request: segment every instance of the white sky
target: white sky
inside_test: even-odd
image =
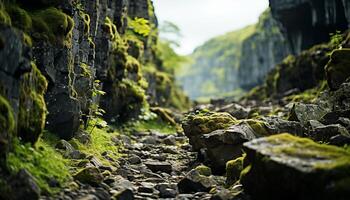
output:
[[[181,54],[189,54],[198,46],[202,44],[209,39],[216,36],[221,35],[227,32],[232,31],[257,22],[259,16],[268,6],[268,0],[153,0],[155,7],[157,16],[160,23],[163,21],[170,21],[179,26],[184,36],[181,41],[181,47],[177,51]]]

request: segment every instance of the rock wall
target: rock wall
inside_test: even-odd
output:
[[[270,5],[272,13],[276,20],[280,22],[286,37],[287,37],[293,53],[298,54],[303,50],[309,48],[314,45],[327,41],[329,38],[329,34],[338,31],[343,31],[350,27],[350,11],[349,2],[346,0],[270,0]]]
[[[106,0],[94,1],[86,0],[74,1],[70,0],[58,1],[19,1],[0,1],[0,80],[1,120],[0,140],[1,144],[10,144],[12,135],[18,135],[24,142],[36,143],[44,128],[64,139],[70,139],[78,130],[82,126],[86,125],[91,117],[95,117],[105,111],[104,118],[112,122],[119,121],[125,121],[143,114],[150,104],[160,106],[164,105],[171,106],[170,102],[163,102],[159,101],[164,91],[148,85],[154,85],[155,79],[162,77],[169,81],[157,83],[159,87],[170,88],[167,95],[178,93],[169,73],[161,73],[162,62],[156,52],[158,36],[157,27],[157,19],[155,15],[152,0]],[[151,65],[156,74],[152,79],[142,73]],[[9,148],[4,145],[4,150]]]
[[[213,39],[207,42],[202,46],[197,48],[191,56],[194,60],[193,64],[185,69],[189,72],[180,79],[185,89],[194,99],[200,97],[222,97],[226,92],[228,96],[236,95],[231,92],[240,88],[249,89],[263,82],[266,75],[275,65],[283,60],[290,52],[286,41],[280,31],[277,22],[273,19],[269,10],[266,10],[260,17],[259,22],[255,25],[244,28]]]
[[[274,66],[283,60],[286,56],[290,54],[290,50],[287,46],[287,42],[282,35],[278,27],[277,22],[273,19],[269,10],[263,13],[260,17],[259,22],[256,26],[257,31],[251,36],[244,41],[242,45],[242,54],[240,60],[238,71],[238,84],[241,88],[246,89],[250,89],[255,86],[262,83],[269,71],[274,68]]]

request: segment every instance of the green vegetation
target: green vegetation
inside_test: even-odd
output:
[[[228,33],[210,40],[200,47],[195,50],[193,54],[190,55],[190,61],[182,65],[181,69],[176,71],[179,81],[185,89],[186,93],[190,94],[192,99],[204,99],[212,97],[221,98],[224,93],[228,94],[236,89],[232,83],[232,75],[238,70],[241,54],[242,43],[254,33],[257,28],[254,26],[249,26],[240,30]]]
[[[133,18],[135,19],[128,18],[128,22],[129,28],[135,32],[135,33],[140,35],[144,37],[146,37],[150,35],[151,29],[149,21],[147,19],[135,17],[137,18]]]
[[[334,90],[338,89],[343,82],[345,82],[350,75],[350,71],[349,66],[350,62],[349,62],[348,58],[350,55],[350,49],[348,48],[344,48],[342,49],[337,49],[332,52],[330,58],[330,60],[325,68],[327,79],[328,84],[330,88],[330,89]]]
[[[338,169],[342,170],[344,166],[345,167],[350,168],[350,151],[343,148],[338,147],[324,144],[319,144],[315,142],[310,139],[296,137],[289,134],[279,134],[267,138],[267,141],[276,145],[270,149],[266,149],[266,152],[272,151],[281,155],[285,155],[293,157],[295,156],[300,158],[309,159],[317,158],[318,159],[311,163],[315,169],[326,169],[324,170],[331,169],[335,170]],[[328,160],[328,162],[324,162],[324,160]]]
[[[54,142],[59,140],[48,133],[45,133],[46,137],[38,141],[35,147],[30,144],[22,144],[16,139],[14,140],[13,145],[13,150],[8,156],[7,161],[7,167],[13,175],[21,169],[27,169],[34,177],[37,183],[44,193],[51,193],[56,191],[60,188],[51,188],[48,183],[51,180],[56,180],[62,187],[70,178],[70,174],[67,167],[68,161],[62,158],[62,156],[56,151],[52,145]]]
[[[212,171],[211,168],[208,167],[204,165],[200,165],[196,167],[195,170],[198,171],[199,174],[203,176],[210,176],[212,175]]]
[[[15,122],[13,113],[12,108],[8,102],[4,97],[0,95],[0,116],[0,130],[2,131],[6,131],[9,133],[13,133],[13,132],[15,129]],[[1,134],[0,136],[2,136],[2,132]],[[5,138],[1,138],[1,140],[3,139]]]
[[[140,132],[144,132],[152,130],[157,131],[160,133],[167,134],[175,134],[177,131],[177,127],[173,125],[169,124],[158,118],[154,118],[156,119],[145,120],[141,120],[129,123],[130,129],[133,130]]]
[[[112,138],[120,134],[117,132],[113,132],[107,131],[108,127],[102,128],[98,128],[101,127],[104,123],[106,127],[107,125],[103,120],[99,119],[95,119],[90,121],[90,124],[86,130],[89,134],[91,138],[89,143],[87,144],[83,144],[78,141],[79,140],[73,139],[69,142],[78,150],[87,155],[92,155],[99,159],[104,165],[109,166],[111,165],[111,163],[104,155],[103,157],[103,153],[107,152],[109,157],[115,160],[117,160],[120,156],[119,151],[122,147],[117,145],[113,142]],[[93,120],[98,120],[99,125],[98,127],[94,127],[94,123],[95,125],[97,123]]]
[[[188,135],[192,135],[190,136],[207,134],[215,130],[228,128],[228,127],[238,123],[239,122],[228,113],[216,113],[204,111],[199,112],[201,113],[191,114],[186,116],[183,123],[183,128],[187,136]]]
[[[32,62],[32,68],[31,73],[26,73],[23,78],[21,82],[20,89],[20,103],[18,121],[18,135],[26,142],[30,142],[34,144],[38,139],[43,130],[45,125],[46,115],[46,106],[44,98],[44,94],[46,90],[48,84],[45,77],[41,73],[37,68],[34,62]]]
[[[243,171],[243,162],[245,155],[234,160],[228,161],[226,164],[226,185],[229,186],[233,185],[237,180],[238,182],[242,169]]]

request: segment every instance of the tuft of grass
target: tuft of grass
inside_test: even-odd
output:
[[[91,139],[89,144],[83,144],[78,141],[79,140],[73,139],[69,142],[78,150],[88,155],[92,155],[98,158],[104,165],[109,166],[111,165],[110,161],[105,158],[105,157],[101,155],[106,152],[108,152],[108,156],[113,159],[116,160],[122,155],[118,153],[119,151],[122,147],[115,144],[112,140],[112,138],[120,134],[117,132],[113,132],[111,133],[107,132],[106,128],[101,128],[95,127],[92,125],[97,123],[92,120],[86,131],[90,133]],[[98,120],[100,119],[96,119],[94,120]],[[100,123],[99,121],[98,124]]]
[[[20,169],[26,169],[32,174],[36,181],[38,185],[44,193],[53,193],[58,192],[58,188],[53,188],[49,186],[48,182],[53,179],[57,181],[62,187],[71,177],[68,167],[68,161],[61,156],[55,149],[53,145],[59,140],[49,133],[45,133],[45,137],[41,138],[34,147],[28,143],[29,144],[21,144],[19,140],[15,139],[13,145],[13,151],[9,153],[7,161],[6,160],[7,167],[12,174],[16,174]]]
[[[143,120],[135,121],[130,123],[130,128],[134,130],[139,132],[143,132],[152,130],[165,134],[174,134],[178,131],[178,127],[174,126],[171,125],[161,120],[156,118],[157,119]]]

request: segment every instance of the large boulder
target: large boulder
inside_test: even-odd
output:
[[[325,69],[327,77],[327,81],[329,86],[331,90],[335,90],[339,89],[341,84],[346,81],[346,80],[350,75],[350,49],[344,49],[336,50],[331,54],[331,58]]]
[[[182,126],[184,130],[186,136],[190,139],[190,143],[193,147],[194,150],[199,150],[205,146],[203,141],[201,138],[202,135],[210,133],[216,130],[225,129],[238,122],[230,114],[223,112],[219,112],[217,113],[201,111],[203,112],[193,113],[189,114],[183,121]]]
[[[249,124],[243,121],[242,123],[232,126],[225,130],[216,130],[211,133],[203,135],[202,139],[204,142],[207,154],[209,160],[214,173],[223,173],[225,169],[226,163],[228,161],[242,156],[242,147],[243,143],[251,140],[257,138],[255,131],[251,128]]]
[[[245,192],[251,195],[252,199],[283,199],[287,200],[298,199],[304,200],[309,199],[332,199],[343,200],[348,199],[350,191],[349,185],[350,175],[350,152],[342,148],[316,143],[311,140],[297,137],[287,134],[282,134],[254,140],[244,144],[244,149],[247,154],[244,163],[245,168],[241,174],[241,179]]]

